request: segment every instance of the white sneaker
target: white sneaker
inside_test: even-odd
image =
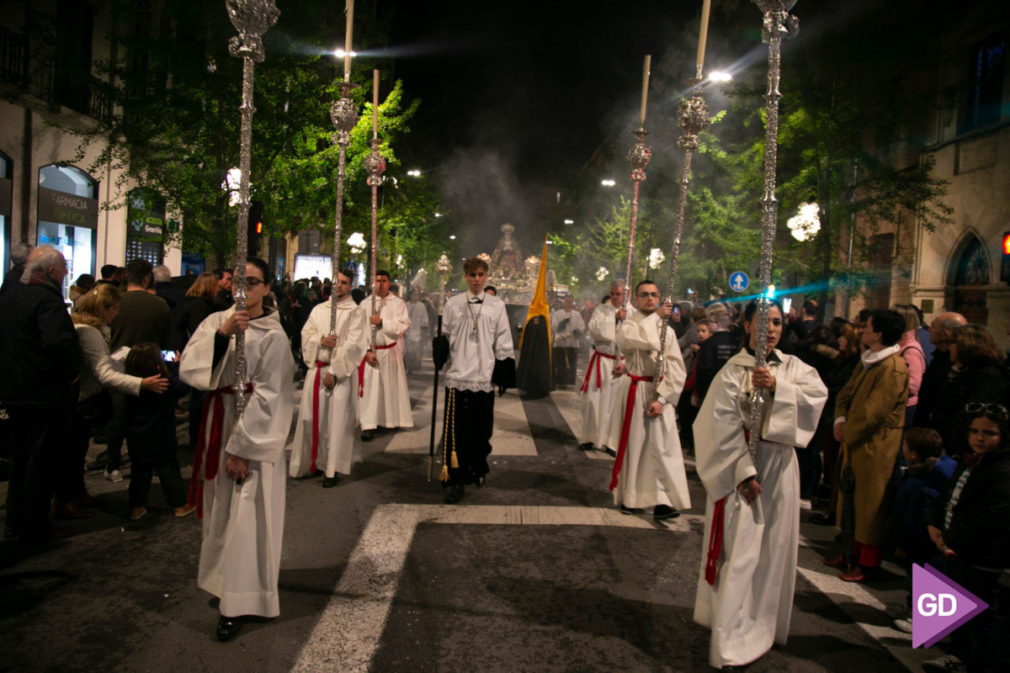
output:
[[[958,671],[966,670],[965,664],[957,657],[953,655],[947,655],[942,657],[922,663],[922,667],[925,671],[933,673],[954,673]]]
[[[911,616],[892,620],[892,624],[894,628],[902,632],[909,634],[913,633],[913,625]]]
[[[115,469],[111,471],[106,470],[104,473],[104,478],[114,483],[119,483],[123,481],[123,477],[118,469]]]

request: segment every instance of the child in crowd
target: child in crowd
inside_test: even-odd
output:
[[[1010,670],[1010,659],[1006,646],[1010,633],[1006,577],[1010,564],[1010,457],[1010,415],[1005,405],[993,403],[969,403],[963,408],[967,427],[967,445],[952,485],[944,495],[935,500],[928,515],[928,533],[938,552],[932,563],[940,571],[988,605],[987,609],[951,633],[952,655],[922,663],[926,671],[965,671],[986,673]]]
[[[136,398],[128,398],[127,409],[128,426],[126,436],[129,456],[132,462],[131,482],[129,488],[130,520],[138,520],[147,513],[147,501],[153,474],[157,472],[167,502],[173,509],[176,517],[184,517],[194,512],[197,507],[187,504],[186,486],[181,476],[177,455],[175,408],[178,398],[188,392],[188,387],[170,374],[156,343],[141,343],[132,347],[125,361],[126,374],[142,377],[158,374],[170,380],[169,390],[162,394],[154,394],[145,390]]]
[[[956,461],[945,454],[941,436],[936,430],[929,428],[911,428],[904,434],[902,452],[907,468],[901,478],[896,490],[891,519],[892,537],[896,546],[895,555],[908,573],[908,595],[905,613],[894,620],[895,628],[911,634],[911,568],[914,563],[923,564],[936,553],[926,529],[926,515],[932,503],[940,494],[944,493],[957,465]]]

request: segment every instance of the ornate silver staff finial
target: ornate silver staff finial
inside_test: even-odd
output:
[[[341,97],[332,103],[330,109],[330,117],[335,129],[333,140],[339,147],[337,190],[335,209],[333,248],[331,262],[333,283],[337,281],[337,274],[340,269],[340,252],[342,237],[342,216],[346,170],[346,160],[347,148],[350,142],[350,133],[356,124],[359,117],[356,106],[350,95],[354,85],[344,80],[341,84]],[[331,297],[330,332],[334,334],[336,325],[336,302],[335,293]]]
[[[776,184],[778,120],[780,93],[781,39],[794,37],[798,31],[798,19],[787,12],[796,4],[796,0],[752,0],[763,13],[763,40],[769,44],[768,71],[768,86],[766,94],[766,135],[765,148],[763,209],[757,321],[757,341],[755,351],[755,368],[764,368],[766,363],[768,313],[771,302],[767,295],[771,280],[772,255],[777,221],[777,201],[775,196]],[[752,457],[756,457],[765,403],[764,389],[754,388],[751,394],[750,430],[748,447]]]
[[[634,183],[632,203],[632,209],[629,227],[628,249],[626,263],[626,273],[624,289],[624,305],[626,309],[630,303],[631,283],[631,274],[633,262],[639,198],[640,183],[647,179],[645,170],[651,158],[651,150],[645,143],[645,139],[649,132],[644,129],[647,108],[648,88],[651,63],[651,55],[646,55],[643,60],[643,74],[639,129],[633,132],[637,139],[629,152],[627,159],[631,167],[630,178]]]
[[[235,304],[235,310],[245,310],[247,298],[245,264],[248,253],[248,220],[250,203],[249,182],[251,155],[252,119],[255,111],[253,101],[254,63],[263,61],[265,57],[262,36],[277,20],[280,14],[273,0],[226,0],[226,7],[230,19],[239,34],[229,39],[229,51],[231,55],[243,59],[243,71],[240,137],[240,176],[235,274],[233,279]],[[236,334],[235,397],[237,414],[241,415],[246,405],[247,364],[245,346],[245,333]]]
[[[378,187],[383,183],[382,176],[386,167],[385,159],[379,153],[380,141],[377,134],[379,98],[379,70],[373,69],[373,93],[371,153],[364,161],[364,168],[368,174],[367,183],[371,188],[371,281],[372,285],[371,300],[371,314],[376,315],[375,276],[377,268],[377,254],[378,240],[377,229]],[[372,324],[372,332],[371,341],[373,352],[376,345],[377,326]]]

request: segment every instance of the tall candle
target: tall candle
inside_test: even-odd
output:
[[[373,138],[377,138],[378,107],[379,103],[379,69],[373,69]]]
[[[707,33],[710,13],[711,0],[704,0],[701,17],[700,32],[699,39],[696,62],[696,78],[700,80],[703,76],[703,68],[707,37]]]
[[[640,125],[644,127],[645,117],[646,119],[647,100],[648,88],[650,73],[651,55],[645,55],[643,69],[643,79],[641,99],[640,118]]]
[[[346,83],[350,80],[351,64],[352,38],[353,28],[354,0],[346,0],[346,26],[344,56],[344,79]]]

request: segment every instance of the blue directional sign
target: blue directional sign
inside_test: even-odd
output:
[[[730,275],[729,280],[730,288],[737,293],[745,291],[749,286],[749,278],[747,274],[742,271],[736,271]]]

